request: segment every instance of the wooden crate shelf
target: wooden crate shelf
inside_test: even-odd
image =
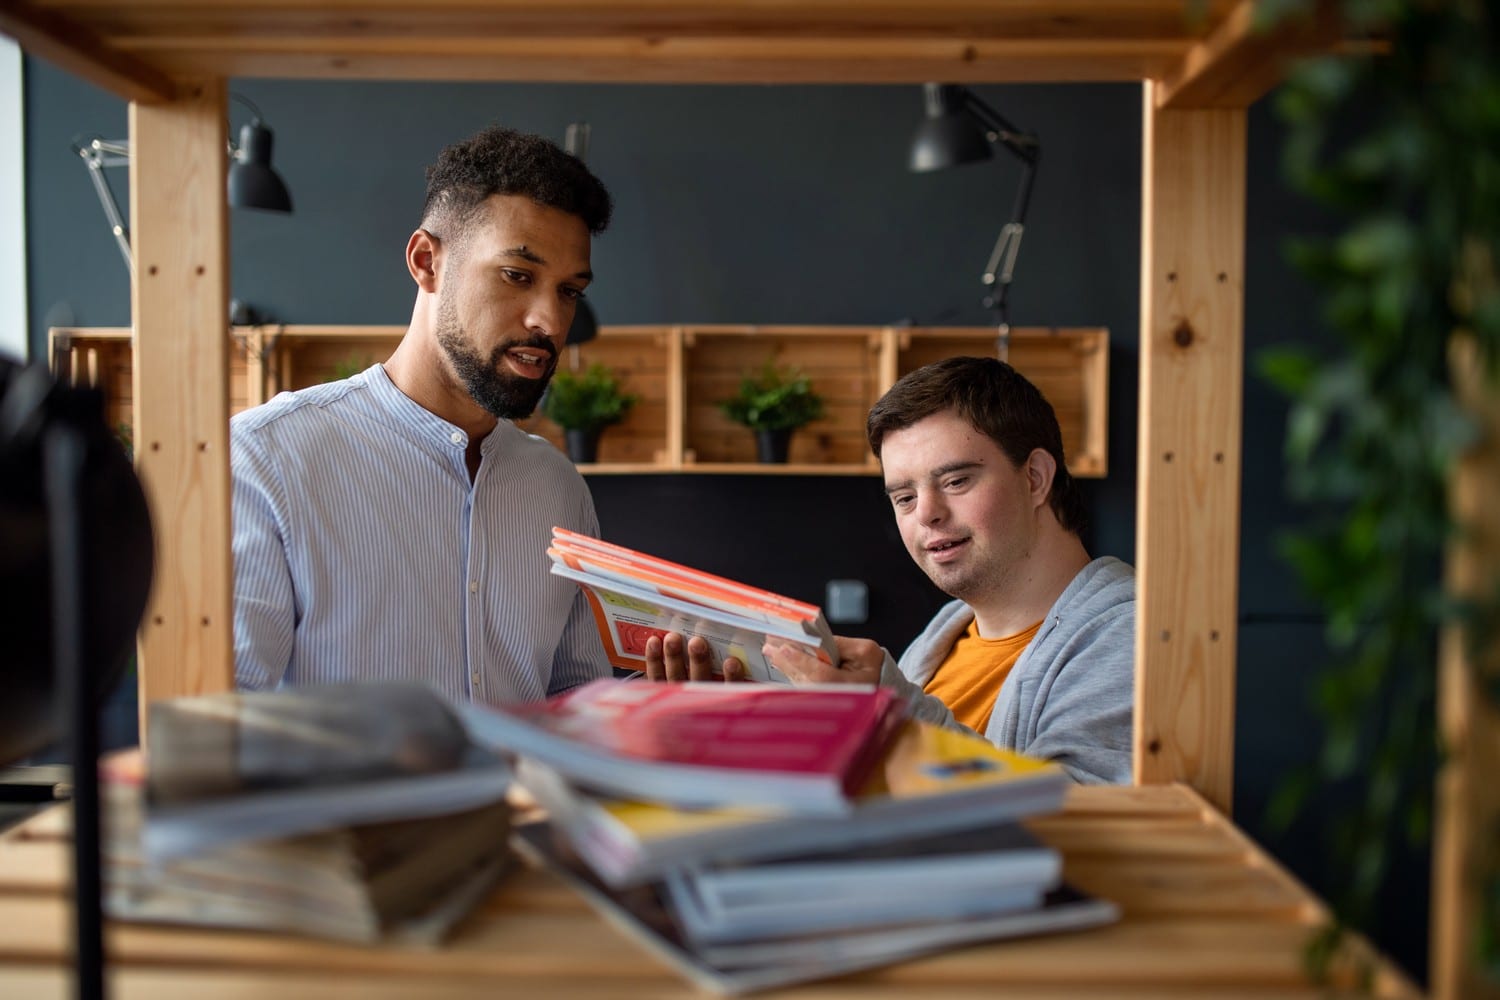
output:
[[[871,475],[880,472],[865,443],[864,426],[868,410],[901,374],[945,357],[996,354],[993,328],[899,328],[858,326],[644,325],[603,327],[595,341],[565,349],[558,365],[578,372],[598,362],[640,399],[623,422],[607,429],[600,441],[600,461],[579,467],[589,474],[679,473],[801,475]],[[352,374],[390,356],[405,331],[405,326],[316,326],[232,327],[229,376],[231,413],[259,404],[279,391],[299,389]],[[1011,331],[1008,359],[1040,388],[1057,411],[1070,470],[1082,478],[1106,475],[1108,331],[1098,328],[1022,328]],[[825,401],[825,416],[795,432],[787,465],[757,463],[753,434],[725,418],[716,405],[735,391],[741,378],[769,363],[801,369]],[[111,426],[130,425],[132,390],[130,330],[123,328],[55,328],[48,332],[53,370],[68,381],[102,386]],[[562,447],[562,430],[538,413],[518,425]]]
[[[789,464],[817,467],[859,467],[872,472],[877,470],[864,442],[864,416],[881,392],[879,361],[884,339],[880,331],[867,328],[718,326],[683,328],[686,408],[684,466],[756,466],[754,434],[725,417],[717,404],[735,393],[744,375],[761,370],[767,363],[798,369],[807,375],[815,391],[824,398],[825,416],[793,432]]]

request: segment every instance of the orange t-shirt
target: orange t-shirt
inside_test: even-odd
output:
[[[986,729],[1002,684],[1016,661],[1037,633],[1042,623],[1040,621],[1028,629],[1010,636],[987,640],[979,636],[976,622],[972,622],[966,632],[956,643],[925,687],[926,693],[937,697],[945,703],[959,722],[980,733]]]

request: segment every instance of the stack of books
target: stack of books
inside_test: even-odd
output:
[[[837,649],[829,623],[819,607],[554,526],[552,544],[548,549],[552,573],[578,583],[591,607],[609,660],[616,669],[635,670],[644,667],[646,640],[675,631],[686,638],[699,637],[709,644],[716,664],[733,655],[745,664],[748,680],[789,682],[760,651],[770,638],[795,645],[830,664],[838,662]]]
[[[132,750],[106,758],[102,766],[107,812],[104,870],[105,912],[118,919],[288,932],[365,943],[388,940],[435,945],[488,892],[514,861],[509,842],[511,769],[498,757],[474,744],[450,706],[431,689],[407,684],[337,685],[283,692],[224,694],[152,703],[150,754]]]
[[[545,810],[547,821],[520,825],[513,837],[519,849],[575,887],[610,920],[700,985],[720,993],[738,993],[882,965],[964,943],[1091,926],[1115,919],[1116,907],[1065,886],[1058,853],[1030,836],[1019,821],[1060,808],[1069,781],[1059,767],[1000,749],[974,735],[908,720],[902,702],[878,688],[704,684],[666,685],[608,679],[535,707],[463,709],[475,740],[517,756],[517,778]]]

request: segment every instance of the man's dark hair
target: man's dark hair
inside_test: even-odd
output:
[[[427,192],[422,214],[422,225],[430,227],[441,219],[441,228],[462,231],[484,201],[493,195],[520,195],[581,218],[594,235],[606,230],[612,213],[612,200],[604,186],[579,159],[543,137],[492,125],[466,140],[446,147],[427,171]]]
[[[996,442],[1012,463],[1020,467],[1035,448],[1042,448],[1054,458],[1057,468],[1047,500],[1062,527],[1076,534],[1082,530],[1085,519],[1081,493],[1065,464],[1060,428],[1053,409],[1037,388],[1010,365],[995,358],[953,357],[920,368],[900,378],[871,409],[867,422],[867,437],[873,453],[879,459],[885,435],[911,426],[932,415],[953,411]]]

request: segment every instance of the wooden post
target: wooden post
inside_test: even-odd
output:
[[[680,469],[691,461],[686,452],[686,384],[684,331],[679,327],[671,327],[664,332],[667,354],[666,373],[666,415],[665,456],[663,464],[668,468]]]
[[[1157,83],[1144,84],[1143,185],[1137,552],[1138,583],[1134,773],[1136,783],[1186,781],[1227,814],[1231,806],[1234,717],[1243,352],[1243,289],[1246,113],[1243,109],[1162,110],[1157,107]]]
[[[1470,634],[1456,624],[1443,630],[1439,668],[1438,719],[1444,760],[1438,778],[1434,830],[1430,956],[1432,993],[1439,1000],[1500,997],[1500,983],[1486,978],[1477,961],[1476,934],[1485,886],[1483,877],[1500,875],[1500,789],[1493,777],[1500,772],[1500,713],[1480,677],[1500,677],[1500,648],[1492,639],[1475,648]],[[1453,355],[1454,383],[1467,409],[1481,425],[1480,441],[1461,462],[1452,487],[1452,510],[1461,534],[1450,550],[1447,568],[1447,588],[1455,598],[1494,601],[1500,572],[1500,519],[1493,499],[1500,494],[1500,397],[1483,372],[1472,339],[1455,341]]]
[[[140,635],[138,663],[142,738],[146,737],[145,715],[148,702],[164,697],[229,689],[233,684],[228,446],[228,393],[226,145],[226,92],[223,80],[185,82],[176,101],[149,106],[130,105],[131,164],[130,191],[134,268],[132,281],[136,455],[156,533],[155,579]]]

